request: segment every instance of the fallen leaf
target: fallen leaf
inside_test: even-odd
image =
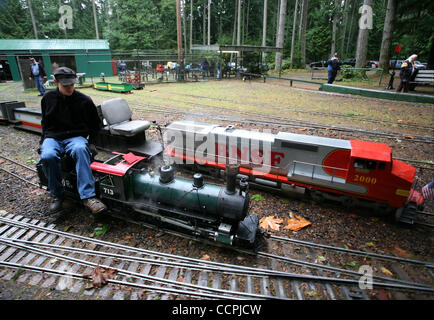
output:
[[[307,226],[311,225],[311,222],[310,222],[302,217],[297,215],[293,216],[295,217],[289,218],[287,220],[287,225],[283,228],[286,230],[298,231],[299,230]]]
[[[393,273],[391,271],[384,267],[381,267],[381,271],[385,274],[389,276],[393,276]]]
[[[260,219],[260,223],[259,226],[265,230],[269,230],[271,228],[272,230],[279,231],[280,227],[280,225],[283,221],[283,219],[276,218],[273,216],[268,216]]]
[[[86,287],[86,289],[90,289],[93,287],[101,287],[106,284],[108,279],[113,279],[115,274],[117,273],[117,270],[112,268],[107,268],[99,266],[97,266],[92,272],[91,274],[84,274],[83,276],[92,280],[92,287]]]
[[[65,227],[64,227],[63,231],[66,232],[67,232],[74,227],[72,226],[74,225],[69,225]]]
[[[376,245],[372,242],[368,242],[364,244],[368,247],[372,247]]]
[[[210,261],[210,256],[207,254],[206,254],[202,256],[201,259],[201,260],[205,260]]]
[[[323,256],[319,256],[315,259],[315,263],[317,263],[325,261],[327,259]]]
[[[109,227],[110,226],[106,224],[101,227],[96,227],[94,230],[94,234],[97,236],[103,235],[108,231]]]
[[[398,255],[398,256],[406,258],[409,256],[408,252],[407,252],[399,247],[398,245],[395,245],[393,249]]]
[[[132,236],[128,235],[127,234],[124,238],[124,240],[128,240],[127,241],[132,239]]]
[[[406,139],[414,139],[414,136],[407,136],[409,135],[405,136]]]
[[[266,199],[261,195],[259,194],[254,194],[256,195],[252,195],[251,198],[253,200],[258,201],[256,202],[260,202]]]

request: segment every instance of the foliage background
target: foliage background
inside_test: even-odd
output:
[[[109,40],[111,50],[118,51],[165,49],[176,49],[176,0],[95,0],[100,38]],[[348,22],[344,24],[345,9],[343,0],[309,0],[306,28],[306,62],[328,59],[331,53],[333,9],[337,12],[336,48],[342,59],[355,57],[359,17],[358,8],[363,4],[363,0],[348,0]],[[31,0],[39,39],[92,39],[96,38],[93,16],[92,0]],[[397,43],[402,45],[403,49],[397,58],[406,58],[414,53],[419,54],[419,61],[427,62],[434,43],[434,0],[399,0],[397,4],[392,42],[392,50]],[[29,11],[29,0],[0,0],[0,38],[35,38]],[[211,44],[233,44],[237,0],[211,0]],[[248,45],[261,45],[262,39],[263,0],[242,0],[241,43]],[[208,6],[208,0],[186,0],[182,2],[185,9],[187,45],[188,50],[191,17],[193,19],[192,44],[207,44],[207,24],[203,25],[204,6]],[[374,18],[373,29],[369,32],[368,52],[367,59],[379,60],[384,20],[386,12],[387,0],[374,0],[373,5]],[[275,46],[279,0],[268,0],[267,46]],[[287,59],[290,54],[293,18],[296,0],[287,0],[287,15],[283,58]],[[73,29],[64,31],[59,28],[58,23],[60,16],[58,9],[63,4],[70,5],[73,9]],[[300,38],[296,35],[294,62],[295,67],[301,67]],[[270,54],[266,59],[272,63],[275,56]],[[190,7],[191,1],[193,1],[193,11],[191,16]],[[299,32],[298,28],[300,17],[298,17],[296,32]]]

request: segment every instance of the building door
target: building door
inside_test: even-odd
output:
[[[6,56],[0,56],[0,82],[13,80],[9,64],[8,60]]]

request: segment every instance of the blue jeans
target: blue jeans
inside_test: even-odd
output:
[[[43,77],[41,76],[34,76],[34,81],[37,88],[40,93],[40,94],[44,95],[45,93],[45,89],[43,81]]]
[[[87,199],[95,196],[95,185],[90,165],[91,157],[91,153],[88,147],[88,140],[80,136],[63,140],[59,140],[51,138],[45,138],[41,147],[41,157],[40,162],[42,165],[43,171],[48,180],[48,186],[50,193],[53,197],[59,197],[63,195],[64,189],[62,184],[61,167],[60,158],[66,153],[73,159],[76,165],[75,167],[77,175],[77,187],[81,199]]]
[[[329,70],[328,73],[328,84],[332,84],[334,81],[336,77],[337,73],[337,71]]]

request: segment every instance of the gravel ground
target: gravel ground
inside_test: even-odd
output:
[[[263,192],[251,189],[251,195],[256,194],[262,195],[263,200],[252,200],[250,212],[261,217],[272,215],[281,218],[289,218],[290,214],[299,215],[311,222],[310,226],[295,232],[287,230],[273,231],[275,235],[368,251],[384,254],[395,255],[417,259],[434,261],[433,248],[434,237],[431,230],[423,227],[406,227],[392,223],[389,218],[355,210],[347,210],[337,206],[285,199]],[[100,239],[156,250],[199,258],[207,255],[214,261],[252,265],[264,263],[254,258],[241,256],[229,250],[212,247],[199,243],[164,234],[111,218],[96,220],[82,206],[76,206],[64,217],[56,222],[58,229],[62,230],[66,228],[71,232],[88,236],[94,236],[95,228],[104,224],[109,225],[109,231]],[[1,201],[0,210],[43,220],[53,219],[47,213],[50,198],[47,193],[26,185],[0,170],[0,187]],[[2,147],[1,154],[30,165],[34,165],[40,159],[35,150],[38,146],[39,136],[0,125],[0,143]],[[394,157],[425,160],[432,158],[432,147],[407,141],[378,140],[362,138],[371,141],[385,142],[392,147]],[[346,139],[354,139],[354,136],[347,136],[327,130],[302,130],[275,127],[272,131],[283,131],[324,136]],[[148,120],[155,120],[159,123],[167,123],[176,119],[175,115],[138,112],[133,117]],[[3,283],[0,287],[0,298],[20,299],[8,285]],[[420,188],[424,182],[433,179],[432,170],[419,171]],[[36,291],[26,297],[30,299],[44,299]],[[251,129],[263,129],[263,126],[248,126],[243,123],[236,126]],[[60,299],[68,299],[68,297],[56,296]]]

